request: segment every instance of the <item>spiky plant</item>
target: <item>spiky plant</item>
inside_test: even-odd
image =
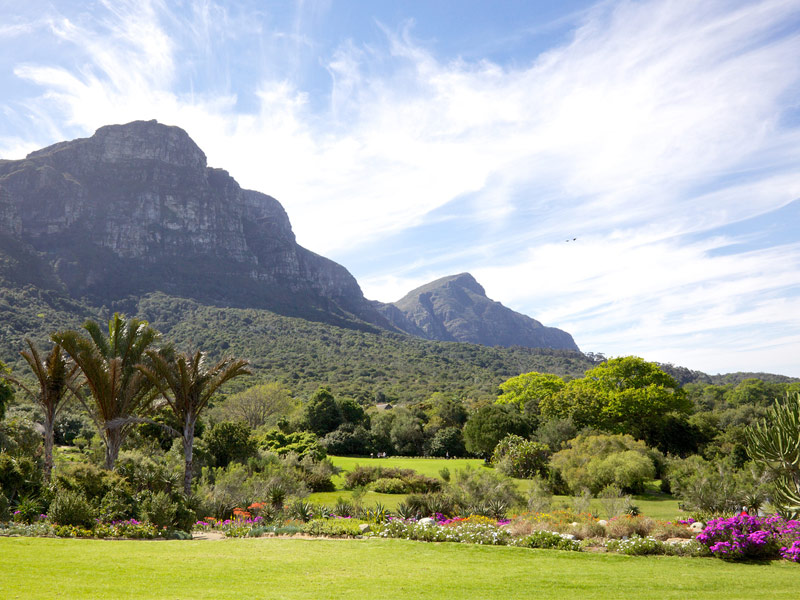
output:
[[[54,427],[56,418],[71,396],[79,396],[80,368],[68,359],[61,347],[56,343],[43,359],[38,349],[32,340],[25,338],[28,349],[19,352],[28,364],[37,381],[37,388],[28,387],[24,382],[9,376],[0,375],[17,385],[26,392],[42,410],[44,415],[44,479],[50,482],[53,465]]]
[[[797,519],[800,515],[800,392],[793,397],[788,395],[785,403],[776,401],[766,418],[746,429],[747,449],[750,457],[763,464],[775,474],[775,493],[772,500],[779,513],[787,519]]]

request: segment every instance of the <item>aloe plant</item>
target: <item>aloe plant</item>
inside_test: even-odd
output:
[[[776,401],[767,417],[746,430],[747,447],[750,457],[768,467],[776,476],[773,503],[782,517],[794,519],[800,517],[800,392],[793,397],[787,394],[787,400],[783,403]]]

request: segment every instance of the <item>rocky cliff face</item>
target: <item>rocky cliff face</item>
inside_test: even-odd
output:
[[[207,167],[205,155],[182,129],[141,121],[102,128],[89,138],[60,143],[35,152],[18,161],[0,161],[0,235],[8,245],[24,245],[30,254],[36,254],[54,280],[73,296],[104,303],[157,290],[223,304],[267,308],[281,313],[328,321],[353,318],[392,328],[364,297],[355,279],[342,266],[298,246],[283,207],[272,197],[242,188],[224,170]]]
[[[396,303],[375,305],[394,326],[408,333],[435,340],[468,342],[492,346],[504,346],[543,347],[570,350],[579,350],[571,335],[559,329],[543,326],[540,322],[514,311],[488,298],[482,286],[468,273],[441,278],[414,290]]]

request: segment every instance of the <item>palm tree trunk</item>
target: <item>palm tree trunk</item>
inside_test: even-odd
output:
[[[53,466],[54,431],[54,424],[52,416],[48,414],[45,415],[44,432],[44,476],[45,482],[50,483]]]
[[[192,480],[193,445],[195,424],[193,419],[188,415],[184,426],[183,437],[185,460],[184,483],[184,495],[188,498],[191,494]]]
[[[123,436],[120,428],[106,429],[105,432],[105,468],[112,471],[119,454],[123,440]]]

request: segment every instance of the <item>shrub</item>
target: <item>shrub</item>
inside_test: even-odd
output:
[[[491,503],[501,503],[510,508],[522,502],[522,498],[512,479],[492,470],[483,468],[477,469],[468,468],[463,470],[457,470],[454,477],[449,486],[449,491],[458,506],[465,509],[471,506],[484,505]]]
[[[624,491],[635,493],[642,491],[646,482],[655,476],[655,465],[645,444],[629,435],[581,435],[569,442],[569,447],[553,455],[550,463],[551,467],[558,470],[566,483],[573,492],[587,487],[593,493],[597,493],[609,484],[616,484]]]
[[[176,520],[177,512],[177,507],[168,494],[164,492],[158,492],[146,496],[141,504],[141,514],[144,519],[158,528],[172,528]]]
[[[59,525],[63,525],[81,527],[87,529],[91,529],[95,523],[95,512],[85,495],[80,492],[67,490],[59,492],[49,507],[49,516],[52,521]]]
[[[711,463],[698,456],[692,456],[685,459],[675,459],[669,462],[666,475],[672,493],[680,499],[682,508],[689,510],[709,513],[717,516],[737,512],[745,505],[752,510],[754,504],[762,504],[757,500],[764,497],[767,487],[763,474],[751,464],[740,470],[735,469],[729,460],[722,460]]]
[[[318,437],[314,433],[307,431],[302,431],[290,433],[285,433],[278,429],[271,429],[261,436],[259,440],[259,445],[264,449],[282,456],[293,454],[300,458],[310,457],[314,460],[319,461],[326,457],[326,450],[320,445]]]
[[[125,479],[116,473],[107,470],[90,463],[71,463],[59,471],[55,477],[55,485],[58,489],[82,492],[88,500],[99,502],[111,491],[128,491],[129,487]]]
[[[501,440],[495,448],[492,457],[492,462],[499,471],[511,477],[522,478],[531,478],[535,476],[547,476],[547,462],[549,455],[548,447],[538,442],[531,441],[514,434],[510,434]]]
[[[372,485],[372,490],[379,493],[396,494],[403,494],[407,492],[406,484],[400,478],[379,478]]]

